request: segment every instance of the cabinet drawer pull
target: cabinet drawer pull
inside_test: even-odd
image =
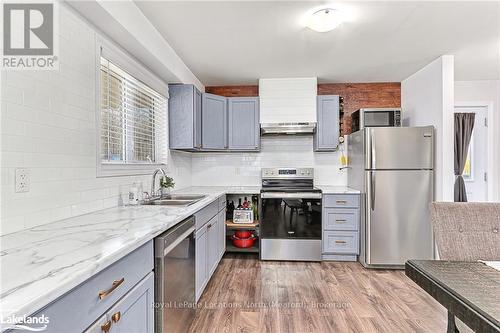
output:
[[[98,295],[101,300],[108,296],[111,293],[119,286],[124,282],[124,278],[121,278],[121,279],[113,281],[112,286],[112,287],[107,290],[103,291],[100,291]]]
[[[338,244],[346,244],[346,241],[336,240],[335,243]]]
[[[339,204],[347,204],[347,200],[336,200],[336,203]]]
[[[109,332],[112,324],[111,321],[108,321],[102,325],[101,324],[101,328],[102,332],[106,333]]]
[[[338,219],[337,218],[336,223],[343,224],[341,223],[345,223],[348,221],[344,219]]]
[[[117,323],[120,319],[121,317],[121,313],[120,311],[115,313],[114,313],[111,318],[112,318],[113,322]]]

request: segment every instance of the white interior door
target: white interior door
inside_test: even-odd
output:
[[[469,202],[484,202],[488,201],[487,171],[488,161],[487,117],[487,107],[455,107],[455,112],[460,113],[476,113],[475,120],[471,141],[469,148],[469,155],[463,175],[466,188],[467,198]]]

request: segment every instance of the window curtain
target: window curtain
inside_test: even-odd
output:
[[[467,202],[467,198],[465,184],[464,180],[462,176],[467,158],[469,146],[473,130],[475,118],[475,113],[455,113],[454,118],[455,139],[454,142],[454,172],[456,177],[454,187],[454,202]]]

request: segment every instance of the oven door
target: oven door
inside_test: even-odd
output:
[[[262,239],[308,239],[321,240],[322,232],[322,225],[321,221],[322,209],[321,193],[297,193],[263,192],[261,195],[260,218],[260,235]]]

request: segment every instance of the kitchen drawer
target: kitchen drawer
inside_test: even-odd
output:
[[[327,208],[323,208],[323,230],[339,230],[354,231],[358,231],[359,221],[359,209]]]
[[[219,212],[219,200],[217,199],[205,207],[194,214],[195,218],[195,223],[196,229],[200,229],[202,227]]]
[[[219,197],[218,201],[219,205],[218,210],[220,211],[226,207],[226,195],[223,195]]]
[[[323,207],[334,207],[345,208],[343,207],[358,208],[359,206],[359,195],[353,194],[349,194],[351,195],[324,195],[323,198]]]
[[[44,315],[50,318],[50,321],[45,332],[82,332],[99,318],[112,306],[130,290],[149,273],[153,270],[153,242],[151,241],[141,247],[90,278],[38,312],[34,315]],[[124,280],[112,291],[113,281],[122,279]],[[100,299],[98,293],[102,291],[109,291],[108,294]]]
[[[358,232],[352,231],[323,231],[323,253],[330,253],[353,254],[358,254],[359,243]]]

